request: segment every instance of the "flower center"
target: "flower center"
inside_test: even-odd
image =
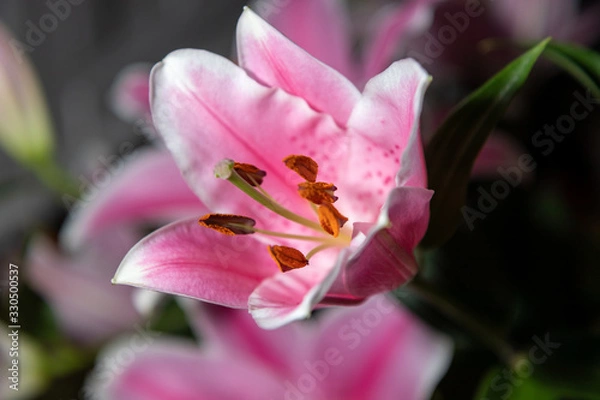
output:
[[[255,166],[226,159],[218,163],[214,170],[217,178],[226,179],[255,201],[279,215],[314,232],[311,236],[266,230],[256,227],[256,221],[249,217],[230,214],[206,214],[197,221],[201,226],[215,230],[225,235],[258,234],[280,238],[316,243],[316,246],[305,254],[293,247],[277,245],[268,246],[268,251],[282,272],[304,267],[309,264],[309,259],[320,251],[334,247],[346,247],[351,241],[350,232],[341,230],[348,219],[338,211],[334,205],[338,198],[333,193],[338,189],[331,183],[317,181],[318,165],[311,157],[300,155],[290,155],[283,160],[284,164],[305,180],[298,185],[298,194],[309,202],[315,213],[315,219],[310,219],[295,213],[280,204],[261,186],[266,173]]]

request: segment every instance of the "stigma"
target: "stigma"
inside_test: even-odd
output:
[[[265,230],[256,226],[256,221],[250,217],[232,214],[207,214],[198,219],[199,225],[229,236],[237,235],[256,234],[278,238],[315,243],[318,245],[305,254],[293,247],[278,245],[270,245],[266,249],[279,268],[283,272],[306,267],[311,257],[323,250],[334,247],[346,247],[350,242],[350,233],[341,231],[348,219],[333,205],[339,198],[334,194],[337,188],[333,183],[317,181],[318,173],[318,163],[311,158],[303,155],[290,155],[282,160],[285,166],[298,174],[304,180],[299,183],[297,189],[298,195],[309,203],[315,214],[313,219],[297,214],[278,203],[262,187],[263,180],[267,178],[265,171],[253,165],[226,159],[217,164],[214,171],[217,178],[227,180],[255,201],[275,213],[297,224],[310,229],[314,234],[302,235]]]

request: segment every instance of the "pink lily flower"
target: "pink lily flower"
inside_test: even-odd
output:
[[[366,56],[362,65],[353,64],[350,52],[350,33],[347,12],[340,1],[307,0],[283,3],[274,8],[268,1],[259,1],[254,4],[270,21],[293,41],[317,58],[362,83],[388,65],[402,36],[417,34],[426,27],[432,16],[428,5],[437,0],[415,0],[404,5],[384,8],[369,23],[370,33],[365,51]],[[93,199],[80,203],[80,207],[70,217],[61,233],[61,241],[68,249],[76,249],[96,235],[115,227],[138,225],[150,222],[170,222],[176,219],[208,212],[188,188],[169,153],[159,145],[157,150],[142,152],[139,158],[127,164],[114,180]],[[110,105],[117,116],[128,122],[150,121],[149,84],[150,67],[142,62],[125,67],[118,75],[110,91]]]
[[[247,314],[236,310],[212,315],[206,313],[195,320],[198,326],[215,328],[219,335],[214,335],[209,331],[200,348],[183,340],[161,338],[153,342],[151,347],[135,354],[133,361],[123,367],[117,375],[102,368],[132,349],[126,343],[115,346],[99,357],[99,364],[88,381],[88,389],[98,400],[163,400],[224,399],[265,400],[271,399],[300,400],[305,399],[386,400],[398,398],[410,400],[428,399],[448,367],[452,353],[452,344],[448,338],[432,331],[411,315],[383,297],[377,297],[357,308],[345,310],[328,310],[314,323],[305,322],[292,324],[274,331],[265,331],[258,328]],[[225,340],[226,346],[219,345]]]
[[[317,304],[355,304],[374,294],[396,288],[410,280],[418,270],[413,251],[427,229],[431,191],[426,188],[426,170],[417,126],[423,95],[430,78],[414,60],[399,60],[367,83],[362,94],[341,74],[310,56],[247,8],[238,23],[237,41],[240,66],[207,51],[181,50],[172,53],[153,69],[151,103],[155,125],[196,195],[214,214],[205,216],[200,227],[197,219],[183,220],[160,229],[141,241],[126,256],[112,281],[185,296],[235,308],[248,308],[259,325],[270,329],[307,316]]]

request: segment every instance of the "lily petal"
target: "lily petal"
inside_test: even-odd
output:
[[[429,28],[433,20],[433,8],[432,4],[440,0],[413,0],[384,8],[373,20],[372,34],[365,49],[363,77],[365,81],[369,78],[383,71],[390,63],[400,49],[402,44],[406,44],[410,37],[414,37]]]
[[[416,274],[418,267],[413,254],[414,249],[426,232],[429,221],[429,203],[434,191],[421,188],[400,187],[393,190],[383,210],[376,225],[369,233],[364,245],[354,254],[345,267],[343,273],[344,282],[349,292],[358,297],[367,297],[374,294],[394,289],[410,280]]]
[[[354,110],[348,124],[351,137],[349,160],[346,169],[345,179],[340,187],[340,203],[347,200],[350,204],[343,209],[348,213],[350,209],[354,214],[346,216],[355,221],[375,221],[379,210],[384,203],[389,192],[397,185],[423,187],[427,185],[426,169],[419,129],[419,119],[425,90],[431,78],[417,62],[409,58],[393,63],[390,67],[367,83],[362,98]]]
[[[337,175],[340,163],[339,158],[344,156],[342,141],[344,134],[331,117],[314,111],[301,99],[278,89],[268,88],[256,82],[241,69],[225,58],[200,50],[180,50],[172,53],[153,69],[152,107],[155,125],[174,156],[188,183],[204,203],[214,212],[234,213],[251,217],[264,226],[273,229],[288,226],[288,221],[274,215],[255,203],[228,182],[215,178],[213,168],[225,158],[254,165],[266,171],[268,175],[262,186],[281,203],[297,212],[312,215],[310,207],[297,193],[298,176],[284,166],[282,160],[291,154],[304,154],[314,158],[324,172],[322,179],[331,179]]]
[[[220,357],[208,357],[194,345],[174,340],[163,340],[153,343],[149,349],[135,354],[133,361],[125,366],[120,374],[114,374],[110,366],[111,360],[119,359],[120,355],[125,351],[131,352],[131,344],[136,338],[131,338],[130,343],[124,342],[111,348],[100,356],[98,366],[89,381],[89,387],[102,400],[185,400],[212,399],[235,400],[239,399],[258,400],[274,398],[281,390],[276,378],[263,369],[260,365],[240,359],[233,360]]]
[[[270,369],[277,374],[290,375],[300,368],[295,361],[304,355],[301,347],[290,347],[290,343],[300,343],[305,339],[301,324],[289,324],[281,328],[267,331],[259,327],[248,312],[204,303],[181,297],[179,302],[186,313],[191,324],[204,346],[208,346],[207,350],[227,356],[235,355],[235,359],[244,358],[252,359]]]
[[[96,235],[114,226],[145,221],[171,221],[185,217],[207,213],[206,209],[186,184],[170,153],[164,150],[150,150],[139,153],[135,159],[121,167],[122,171],[114,170],[111,182],[94,197],[82,200],[73,211],[61,232],[61,241],[70,249],[77,248]]]
[[[255,2],[252,8],[265,20],[295,43],[314,57],[350,78],[355,74],[354,66],[351,59],[351,32],[347,9],[344,0],[308,0],[283,2],[274,6],[270,0],[260,0]]]
[[[257,324],[263,329],[273,329],[278,328],[292,321],[308,318],[316,304],[322,300],[336,279],[348,254],[347,250],[342,250],[336,262],[331,262],[335,257],[335,250],[321,252],[311,259],[311,265],[305,268],[292,270],[285,273],[277,274],[261,283],[251,295],[248,301],[248,307]]]
[[[328,378],[323,384],[326,398],[353,398],[383,400],[398,398],[413,399],[428,399],[448,367],[452,354],[452,343],[450,339],[431,330],[407,311],[385,296],[375,296],[360,306],[331,312],[324,318],[314,350],[315,359],[319,359],[331,348],[338,350],[339,358],[343,362],[330,368]]]
[[[149,235],[132,248],[123,260],[113,279],[113,283],[130,285],[193,298],[235,308],[246,308],[250,293],[265,279],[279,272],[262,244],[252,237],[246,236],[227,236],[199,226],[196,219],[190,219],[173,223],[162,228]]]
[[[299,47],[246,7],[238,23],[237,38],[238,58],[241,66],[260,82],[266,85],[280,88],[307,101],[311,107],[318,111],[331,115],[339,125],[345,125],[353,108],[361,96],[358,89],[346,78],[342,74],[310,55],[303,48]],[[308,5],[303,2],[295,2],[297,7],[303,8]],[[320,37],[321,42],[325,37]]]

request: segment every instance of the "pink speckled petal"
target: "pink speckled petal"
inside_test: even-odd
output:
[[[377,224],[365,233],[367,237],[363,245],[344,267],[342,274],[347,290],[357,297],[367,297],[377,293],[392,290],[412,279],[419,269],[412,252],[426,232],[429,221],[429,202],[434,192],[428,189],[409,187],[400,187],[392,190],[389,198],[378,219]]]
[[[417,62],[411,59],[396,62],[385,71],[368,82],[366,86],[361,100],[353,112],[349,124],[351,142],[349,160],[343,182],[340,182],[340,207],[354,221],[374,222],[389,193],[394,187],[402,185],[421,187],[426,187],[426,169],[419,129],[419,121],[424,93],[430,78]]]

